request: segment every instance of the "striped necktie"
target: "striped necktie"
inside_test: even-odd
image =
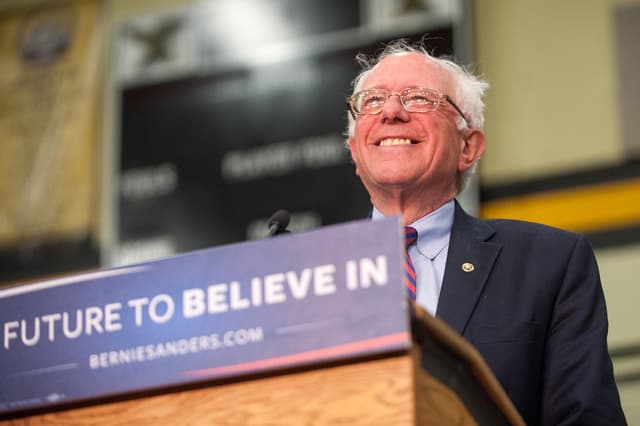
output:
[[[406,226],[405,229],[405,260],[404,264],[405,270],[405,283],[407,290],[408,295],[412,301],[416,301],[416,274],[414,266],[412,261],[408,253],[409,247],[417,242],[418,234],[416,228]]]

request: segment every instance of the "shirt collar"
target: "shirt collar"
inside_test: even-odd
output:
[[[454,200],[451,200],[436,210],[408,225],[415,228],[418,232],[417,248],[421,254],[433,260],[449,243],[451,229],[453,224],[455,205]],[[374,206],[372,213],[372,219],[378,219],[384,217]]]

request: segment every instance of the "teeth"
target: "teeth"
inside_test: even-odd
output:
[[[385,139],[381,141],[380,142],[380,146],[404,145],[410,144],[412,144],[411,143],[410,139],[409,139],[390,138],[392,139]]]

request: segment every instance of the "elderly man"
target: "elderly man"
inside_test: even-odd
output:
[[[410,298],[445,321],[477,347],[528,424],[554,424],[601,425],[625,424],[606,343],[608,325],[605,304],[597,267],[591,247],[583,236],[536,224],[506,220],[480,220],[467,215],[454,198],[461,191],[485,149],[482,96],[488,85],[453,62],[433,57],[423,50],[398,41],[389,45],[371,64],[360,58],[366,68],[354,81],[354,93],[349,99],[350,116],[348,145],[359,177],[370,195],[374,217],[401,215],[415,242],[408,249],[416,279],[408,288]]]

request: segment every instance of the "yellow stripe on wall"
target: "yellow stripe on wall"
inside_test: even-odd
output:
[[[480,213],[482,218],[507,218],[538,222],[561,228],[579,232],[592,232],[623,227],[640,223],[640,178],[574,188],[551,191],[511,197],[489,201],[481,204]]]

